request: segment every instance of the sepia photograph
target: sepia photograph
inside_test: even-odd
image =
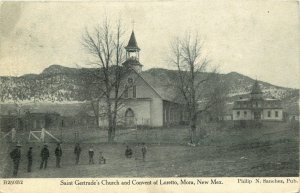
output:
[[[299,102],[300,74],[299,1],[256,0],[248,1],[191,0],[187,1],[74,1],[70,2],[48,1],[14,2],[0,1],[0,179],[23,178],[166,178],[161,184],[173,184],[167,178],[226,177],[299,177]],[[273,179],[265,179],[264,183],[282,183]],[[68,180],[62,180],[60,185],[68,185]],[[116,182],[108,180],[106,186]],[[189,181],[180,181],[184,184]]]

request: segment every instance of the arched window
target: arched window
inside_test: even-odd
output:
[[[130,108],[129,107],[126,111],[125,116],[128,117],[134,117],[134,113],[132,109]]]

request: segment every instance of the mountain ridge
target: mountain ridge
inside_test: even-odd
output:
[[[0,102],[6,102],[11,100],[24,101],[57,101],[61,102],[66,101],[83,101],[87,100],[84,90],[86,89],[82,83],[88,79],[91,74],[95,73],[99,69],[93,68],[73,68],[54,64],[46,68],[39,74],[28,74],[18,77],[4,77],[0,76]],[[232,72],[225,74],[217,74],[228,87],[228,99],[230,103],[240,97],[247,97],[255,80],[237,72]],[[265,97],[269,98],[274,97],[280,99],[289,104],[288,106],[295,105],[299,98],[299,89],[290,88],[278,86],[262,81],[258,80]],[[165,69],[161,68],[152,68],[142,72],[142,75],[146,76],[150,84],[167,84],[172,82],[176,76],[176,70]],[[201,73],[196,76],[199,76],[206,73]]]

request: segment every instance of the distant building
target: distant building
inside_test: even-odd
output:
[[[40,130],[38,129],[45,128],[47,129],[52,128],[57,128],[58,126],[58,121],[60,117],[60,116],[58,113],[54,112],[44,112],[32,111],[34,112],[29,112],[25,113],[25,116],[23,116],[24,124],[25,129]]]
[[[2,132],[7,132],[11,130],[13,128],[18,128],[19,124],[20,124],[20,120],[17,115],[11,114],[7,115],[0,115],[0,128]]]
[[[290,121],[299,121],[299,114],[289,114],[288,119]]]
[[[232,121],[232,114],[230,113],[226,114],[225,112],[222,116],[218,116],[218,120],[221,121]]]
[[[283,110],[281,100],[273,98],[264,98],[260,87],[258,81],[255,81],[249,98],[239,98],[241,99],[235,101],[234,103],[233,110],[233,120],[236,121],[255,121],[259,122],[264,121],[283,121]]]

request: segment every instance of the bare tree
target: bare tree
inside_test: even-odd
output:
[[[210,109],[215,105],[221,102],[222,99],[219,96],[218,89],[213,88],[218,85],[217,76],[217,72],[216,68],[212,68],[208,73],[208,69],[211,68],[210,62],[206,56],[203,51],[203,43],[200,39],[198,35],[193,36],[189,33],[183,39],[177,38],[171,43],[171,55],[170,59],[172,64],[176,66],[178,75],[178,81],[176,84],[180,95],[185,105],[188,115],[191,132],[191,143],[195,143],[196,132],[196,128],[198,123],[197,119],[201,113],[206,112]]]
[[[99,119],[99,103],[103,103],[105,107],[105,111],[108,127],[108,141],[113,142],[114,140],[117,123],[118,112],[122,106],[122,96],[125,90],[122,83],[122,82],[129,71],[121,65],[124,60],[124,44],[122,39],[123,35],[123,31],[120,20],[115,26],[110,24],[109,20],[106,18],[102,24],[96,27],[95,26],[91,32],[87,30],[83,36],[83,45],[94,60],[90,63],[97,66],[97,69],[95,73],[91,73],[90,81],[92,89],[88,89],[93,92],[90,97],[92,103],[96,118]],[[94,105],[97,104],[97,107]]]

